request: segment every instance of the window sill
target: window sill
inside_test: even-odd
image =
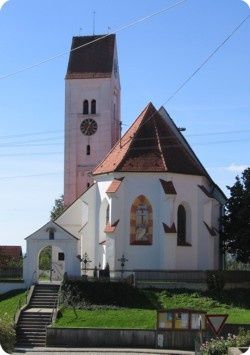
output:
[[[180,243],[182,244],[177,244],[177,247],[192,247],[192,245],[188,243]]]

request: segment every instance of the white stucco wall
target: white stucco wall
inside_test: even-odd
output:
[[[99,203],[104,200],[110,200],[111,221],[112,223],[119,219],[120,221],[114,233],[107,234],[107,241],[106,246],[107,260],[112,268],[119,268],[120,264],[117,260],[124,253],[129,260],[125,266],[130,269],[174,269],[181,270],[212,269],[217,267],[218,251],[218,236],[213,237],[208,233],[203,221],[210,218],[208,213],[212,213],[211,221],[217,218],[218,211],[214,208],[217,201],[210,199],[210,208],[206,207],[208,202],[207,197],[197,186],[201,184],[208,183],[203,177],[168,173],[164,174],[130,173],[124,174],[115,174],[116,177],[126,176],[116,194],[107,196],[106,191],[113,179],[114,175],[110,174],[107,176],[97,176],[97,191],[100,199]],[[153,208],[153,244],[144,246],[140,245],[130,245],[130,208],[136,197],[142,194],[145,195],[150,202]],[[191,246],[177,246],[177,234],[166,234],[163,228],[162,221],[170,226],[174,222],[177,228],[177,208],[181,204],[190,209],[191,220],[189,237]],[[160,178],[168,181],[172,180],[177,192],[177,196],[166,196],[159,181]],[[99,236],[103,231],[99,229]],[[94,255],[98,256],[98,250]]]
[[[28,237],[26,239],[27,246],[26,251],[27,255],[24,261],[24,279],[26,284],[29,285],[33,281],[37,281],[38,269],[38,257],[41,250],[47,246],[57,247],[61,249],[65,256],[65,270],[69,275],[78,276],[80,275],[80,264],[77,258],[78,252],[78,248],[79,240],[72,236],[58,226],[54,222],[50,221],[45,225],[37,231]],[[48,228],[54,228],[54,240],[49,240]]]

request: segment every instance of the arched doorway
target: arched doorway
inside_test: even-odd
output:
[[[24,260],[24,279],[27,286],[28,287],[38,281],[49,282],[62,281],[65,271],[69,277],[80,277],[80,264],[78,256],[80,248],[80,240],[58,225],[57,223],[50,221],[31,235],[26,238],[27,245],[26,252],[26,256]]]
[[[43,281],[47,282],[60,281],[64,278],[63,277],[65,270],[65,254],[62,249],[56,246],[52,245],[47,245],[49,246],[44,247],[40,250],[38,254],[38,258],[37,277],[39,282]]]

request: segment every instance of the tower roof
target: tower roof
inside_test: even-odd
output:
[[[97,77],[95,78],[104,77],[110,77],[112,72],[113,66],[114,53],[115,43],[115,34],[109,35],[79,36],[73,37],[72,42],[71,50],[67,70],[66,79],[90,78]],[[79,47],[82,48],[75,49]]]
[[[150,102],[117,144],[113,148],[106,157],[93,171],[93,175],[101,174],[111,172],[167,172],[204,176],[210,178],[208,174],[204,168],[170,118],[171,122],[167,120],[155,108]]]

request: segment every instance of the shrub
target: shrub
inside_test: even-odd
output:
[[[216,293],[220,296],[222,292],[225,285],[223,274],[221,271],[209,271],[207,275],[207,282],[208,290]]]
[[[91,282],[85,281],[69,281],[63,285],[61,293],[62,297],[62,304],[67,307],[88,308],[105,308],[127,307],[131,308],[141,306],[148,309],[153,309],[155,308],[151,301],[145,296],[144,292],[131,286],[126,283],[118,282],[105,282],[95,281]]]
[[[231,347],[238,347],[249,346],[250,342],[250,331],[246,331],[242,328],[237,336],[236,335],[228,334],[227,338],[222,337],[218,337],[205,342],[206,343],[202,344],[201,349],[202,354],[207,355],[223,355],[228,353],[228,348]]]
[[[15,330],[13,324],[11,324],[7,318],[7,314],[5,314],[1,316],[0,321],[0,343],[4,351],[5,350],[7,353],[11,353],[14,349],[15,343],[15,337],[16,335]]]

